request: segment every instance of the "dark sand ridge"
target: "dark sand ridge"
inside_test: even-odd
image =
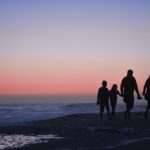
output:
[[[117,120],[108,120],[106,115],[104,121],[99,120],[99,114],[77,114],[59,118],[41,121],[31,123],[24,125],[12,126],[8,126],[0,127],[0,134],[21,134],[28,135],[35,134],[33,135],[46,134],[54,134],[65,138],[61,139],[52,139],[47,143],[29,145],[25,147],[21,148],[14,148],[14,150],[99,150],[103,149],[128,150],[132,149],[140,150],[144,148],[144,150],[149,150],[150,146],[150,119],[145,119],[143,113],[141,112],[137,113],[132,113],[132,120],[125,120],[122,113],[117,113]]]

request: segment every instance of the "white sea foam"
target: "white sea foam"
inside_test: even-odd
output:
[[[59,139],[62,137],[57,137],[59,136],[48,134],[50,135],[19,135],[15,134],[11,135],[4,134],[0,134],[0,150],[2,150],[8,148],[14,148],[23,147],[27,145],[41,143],[45,143],[49,141],[49,139]]]

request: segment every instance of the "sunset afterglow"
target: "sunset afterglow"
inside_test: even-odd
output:
[[[119,86],[122,79],[125,76],[128,69],[133,69],[140,91],[142,90],[144,83],[150,73],[149,58],[150,60],[150,1],[146,0],[129,0],[125,1],[117,0],[63,0],[0,0],[0,95],[27,95],[38,94],[42,95],[65,94],[95,94],[103,79],[107,80],[109,89],[115,82]]]

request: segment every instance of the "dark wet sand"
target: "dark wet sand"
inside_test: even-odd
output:
[[[28,135],[35,134],[33,135],[46,134],[55,134],[59,136],[65,138],[59,139],[52,139],[47,143],[29,145],[25,147],[21,148],[16,148],[12,150],[101,150],[105,149],[126,150],[150,150],[150,119],[145,119],[143,113],[139,112],[140,113],[132,113],[132,119],[130,120],[124,119],[123,113],[117,113],[117,120],[108,120],[106,115],[105,120],[101,121],[99,118],[99,114],[77,114],[59,118],[41,121],[30,123],[25,125],[9,126],[0,127],[0,134],[23,134]]]

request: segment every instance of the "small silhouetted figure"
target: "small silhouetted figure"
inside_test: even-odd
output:
[[[112,88],[109,93],[110,94],[110,98],[111,110],[111,118],[114,119],[116,118],[115,109],[116,109],[117,101],[117,95],[122,96],[118,90],[117,89],[117,85],[115,84],[113,84]]]
[[[102,81],[102,87],[99,88],[97,98],[97,104],[101,105],[100,106],[100,115],[101,121],[103,118],[103,114],[105,106],[106,108],[109,119],[111,119],[109,105],[109,90],[107,88],[107,82],[106,81]]]
[[[128,70],[127,75],[128,76],[124,77],[121,83],[120,90],[121,88],[121,95],[123,95],[124,99],[125,104],[126,102],[126,111],[125,109],[124,114],[125,118],[129,118],[130,120],[130,112],[133,107],[134,103],[134,92],[135,90],[137,94],[137,98],[140,99],[142,99],[142,97],[140,96],[136,80],[133,76],[133,72],[132,70]]]
[[[146,119],[148,116],[148,111],[150,108],[150,75],[149,77],[146,81],[143,89],[143,94],[145,98],[146,101],[147,99],[147,105],[146,110],[144,115]]]

